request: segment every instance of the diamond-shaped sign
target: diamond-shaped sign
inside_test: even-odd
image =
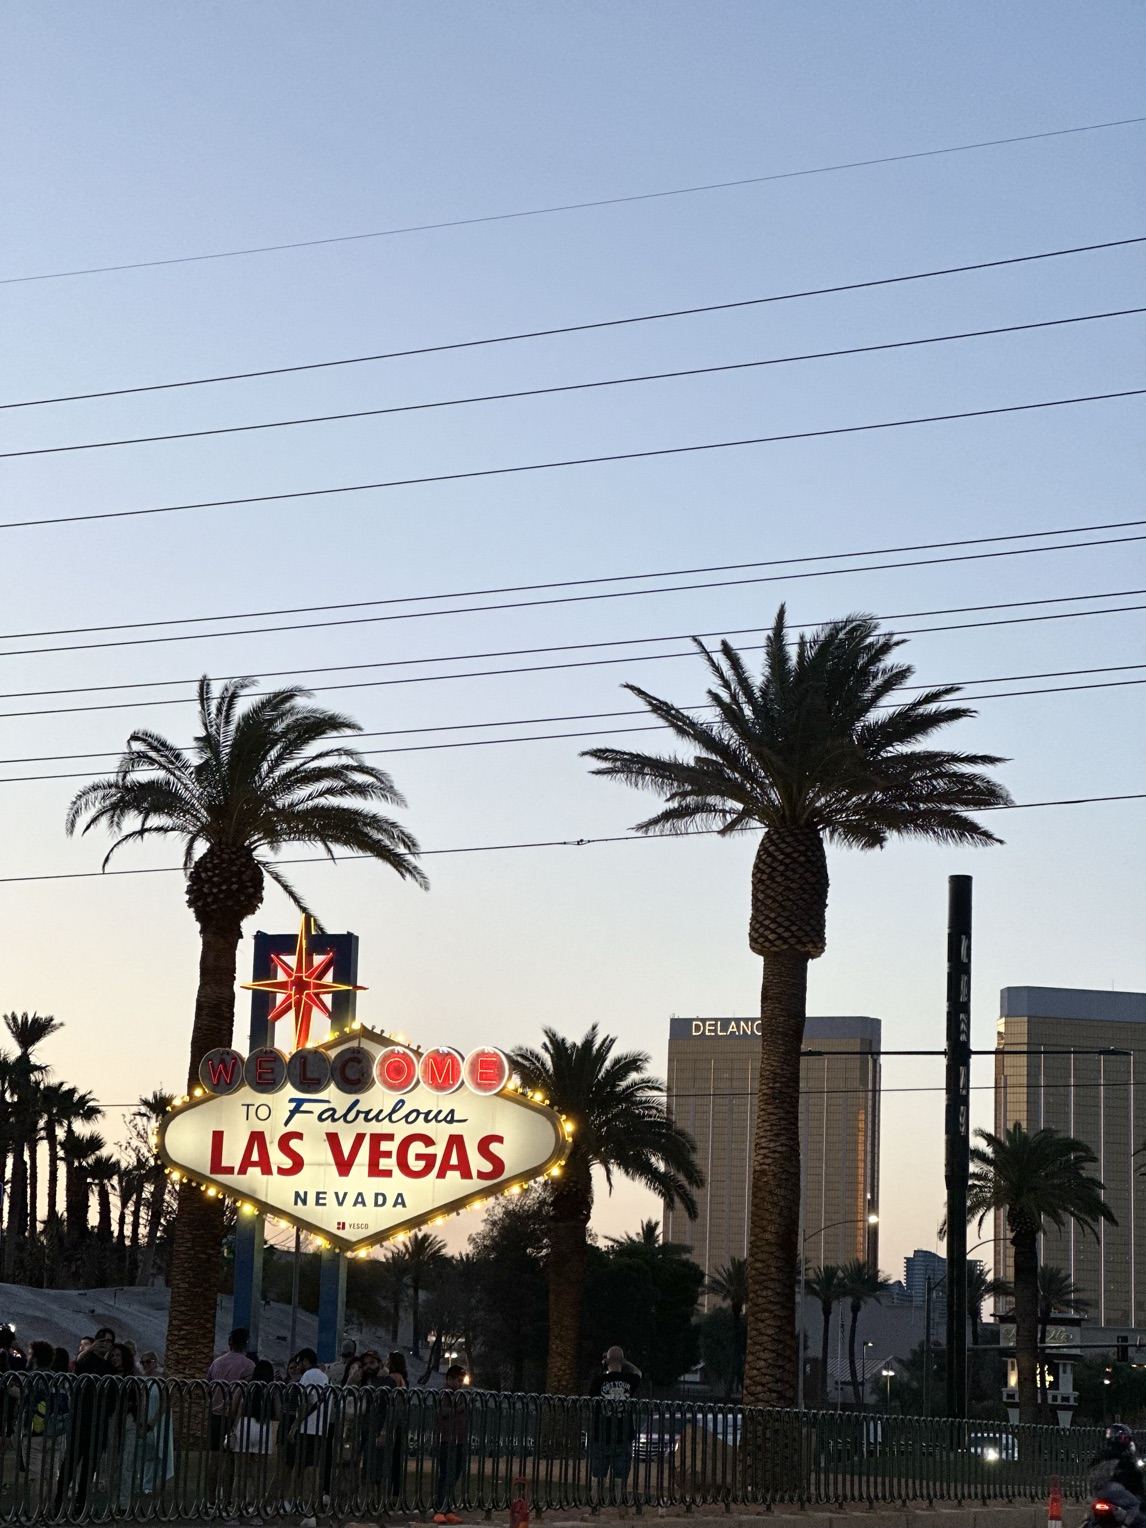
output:
[[[372,1031],[356,1029],[289,1056],[268,1048],[245,1057],[233,1050],[212,1051],[201,1068],[203,1087],[174,1106],[159,1128],[158,1155],[177,1174],[320,1237],[345,1251],[353,1251],[399,1235],[560,1168],[569,1146],[569,1128],[552,1108],[512,1087],[507,1060],[496,1050],[481,1047],[465,1057],[450,1048],[421,1052]]]

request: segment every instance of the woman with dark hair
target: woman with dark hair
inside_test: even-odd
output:
[[[125,1510],[131,1501],[131,1479],[137,1434],[136,1413],[140,1399],[133,1383],[135,1375],[135,1354],[124,1342],[112,1341],[106,1355],[110,1372],[117,1382],[114,1386],[106,1383],[100,1389],[106,1439],[102,1474],[110,1496],[118,1496],[120,1507]]]
[[[268,1494],[270,1469],[269,1462],[274,1452],[278,1420],[281,1412],[273,1365],[266,1358],[256,1361],[251,1377],[241,1386],[236,1386],[231,1408],[227,1446],[234,1456],[234,1487],[236,1507],[256,1523],[259,1504]]]
[[[404,1491],[407,1469],[408,1429],[407,1423],[408,1405],[404,1400],[395,1395],[389,1398],[388,1410],[390,1414],[387,1430],[389,1434],[390,1456],[390,1487],[394,1504],[400,1504]],[[409,1383],[406,1359],[400,1351],[395,1350],[388,1356],[387,1367],[396,1391],[408,1391]]]

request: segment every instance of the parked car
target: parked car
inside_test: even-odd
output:
[[[1002,1432],[973,1432],[968,1436],[967,1451],[987,1464],[1016,1463],[1019,1457],[1018,1440],[1013,1434]]]

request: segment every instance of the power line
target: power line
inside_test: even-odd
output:
[[[1133,237],[881,278],[730,301],[498,335],[285,366],[219,374],[195,378],[2,403],[0,409],[18,409],[219,384],[393,360],[627,326],[851,292],[1005,267],[1142,244],[1146,236]]]
[[[420,667],[427,664],[584,651],[613,647],[632,647],[672,640],[708,639],[756,634],[766,628],[756,627],[701,633],[685,633],[637,638],[604,640],[423,658],[381,660],[364,664],[335,665],[325,669],[271,671],[244,677],[261,679],[388,668]],[[623,654],[614,657],[516,667],[356,681],[315,686],[320,692],[473,678],[663,660],[696,655],[692,648],[680,652]],[[1070,603],[1102,598],[1123,598],[1145,593],[1144,589],[1005,602],[874,617],[879,622]],[[1146,608],[1141,604],[927,627],[900,629],[901,636],[1130,612]],[[149,708],[157,706],[190,703],[190,695],[101,703],[92,705],[0,712],[0,720],[25,716],[72,714],[97,711]],[[135,690],[159,686],[192,685],[195,681],[142,681],[126,686]],[[793,622],[793,629],[805,630],[826,624],[822,622]],[[80,687],[80,693],[91,693],[119,686]],[[5,699],[51,692],[14,692]],[[220,681],[241,676],[215,676]],[[746,646],[744,652],[760,649]]]
[[[727,572],[749,571],[763,568],[790,567],[812,562],[823,562],[993,544],[1009,541],[1026,541],[1145,526],[1146,518],[1016,533],[802,556],[723,565],[713,565],[537,583],[449,591],[441,593],[391,597],[377,600],[342,602],[303,607],[288,607],[205,616],[116,623],[93,626],[0,633],[0,641],[22,640],[38,637],[87,634],[214,622],[233,619],[252,619],[294,614],[307,614],[519,593],[525,593]],[[490,607],[494,609],[523,608],[540,602],[528,602]],[[671,588],[647,591],[655,593],[671,592]],[[442,614],[458,614],[464,611],[447,611]]]
[[[212,261],[364,241],[548,216],[565,213],[659,200],[855,170],[1112,129],[1144,122],[1145,117],[1133,117],[1046,131],[798,169],[708,183],[489,214],[347,234],[292,241],[190,255],[29,274],[0,278],[0,284],[19,284]]]
[[[0,650],[0,658],[170,644],[247,635],[277,634],[418,619],[593,602],[644,595],[702,591],[796,581],[864,572],[935,566],[1140,542],[1146,539],[1144,534],[946,556],[747,577],[549,598],[395,613],[202,632],[192,632],[30,648]],[[181,679],[100,686],[86,686],[71,690],[19,692],[25,694],[85,693],[95,690],[138,688],[191,682]],[[301,614],[325,610],[371,608],[396,601],[353,602],[340,606],[302,608]],[[137,629],[141,626],[184,623],[161,622],[77,629],[81,633],[89,631]],[[25,640],[34,634],[13,634],[0,640]],[[331,670],[307,670],[302,672],[327,672]]]
[[[904,340],[745,361],[514,390],[260,422],[106,439],[0,452],[0,459],[39,457],[153,443],[197,439],[445,409],[478,404],[577,393],[652,382],[732,373],[798,363],[903,350],[976,338],[997,336],[1061,327],[1142,314],[1146,308],[1132,308]]]
[[[418,476],[362,483],[142,508],[0,522],[0,530],[133,518],[208,508],[232,507],[320,498],[343,494],[493,478],[581,466],[680,456],[767,444],[862,434],[898,428],[1012,414],[1141,396],[1146,387],[1103,393],[837,427],[677,446]]]
[[[646,732],[667,730],[663,723],[615,728],[601,728],[568,732],[557,732],[401,745],[361,750],[363,757],[372,757],[415,752],[512,745],[529,742],[580,739],[595,739]],[[1052,685],[1039,688],[960,695],[961,701],[977,703],[984,700],[1020,698],[1048,694],[1058,694],[1133,686],[1146,684],[1146,678],[1093,682],[1073,685]],[[7,777],[0,777],[0,787],[7,784],[90,778],[91,770]],[[690,711],[711,709],[711,707],[685,707]],[[120,757],[119,753],[85,757]],[[1142,668],[1146,665],[1126,665],[1125,668]]]
[[[656,839],[671,839],[675,841],[690,837],[717,836],[717,830],[693,830],[675,834],[655,834],[636,836],[629,834],[542,841],[530,841],[420,850],[421,857],[551,848],[577,848],[617,843],[646,843]],[[102,871],[72,872],[0,877],[0,884],[8,884],[173,873],[183,873],[183,866],[141,867]],[[1146,792],[1061,799],[1009,804],[1005,806],[979,808],[978,811],[1006,811],[1120,802],[1146,799]],[[354,860],[372,859],[369,855],[322,856],[317,856],[275,860],[276,866],[323,863],[341,864]]]
[[[607,720],[648,715],[645,707],[635,707],[588,713],[578,713],[411,727],[359,732],[353,735],[355,742],[371,739],[491,729],[498,727],[545,725],[581,721]],[[945,682],[962,686],[974,684],[1017,682],[1042,678],[1055,678],[1135,671],[1146,667],[1146,663],[1055,671],[1050,671]],[[0,765],[47,762],[67,762],[83,759],[119,759],[123,749],[42,756],[23,756],[0,758]],[[682,707],[686,711],[700,712],[714,709],[708,703]],[[30,777],[31,778],[74,778],[70,774]],[[922,690],[934,686],[918,685],[903,688]],[[390,750],[363,750],[368,753]]]

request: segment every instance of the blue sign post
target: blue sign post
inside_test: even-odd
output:
[[[311,917],[305,917],[298,935],[271,935],[259,931],[254,937],[249,1050],[275,1045],[275,1028],[281,1021],[294,1024],[290,1040],[280,1035],[278,1048],[290,1052],[316,1037],[310,1035],[312,1019],[329,1031],[336,1034],[348,1029],[356,1017],[358,936],[352,933],[319,934]],[[258,1350],[262,1308],[262,1281],[265,1223],[262,1214],[240,1214],[235,1233],[234,1284],[231,1326],[248,1328],[251,1350]],[[321,1255],[317,1352],[321,1363],[332,1361],[338,1354],[345,1314],[346,1260],[335,1248],[324,1248]]]

